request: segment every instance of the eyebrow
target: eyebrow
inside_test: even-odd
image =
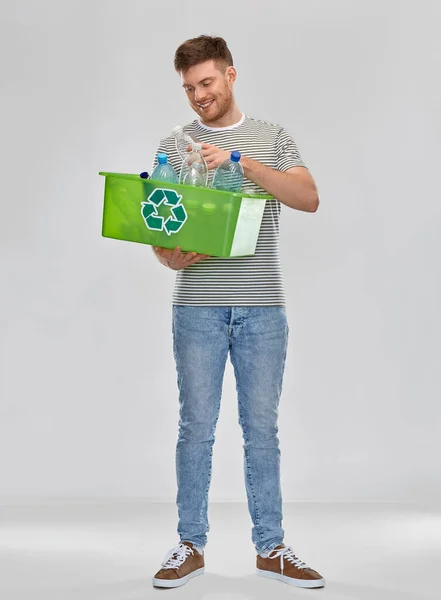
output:
[[[205,81],[213,79],[213,77],[207,77],[205,78],[198,83],[204,83]],[[192,85],[184,82],[182,85],[182,87],[192,87],[194,86],[190,86]]]

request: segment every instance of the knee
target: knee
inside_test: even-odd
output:
[[[211,421],[204,421],[190,420],[182,421],[179,422],[179,441],[194,443],[213,442],[215,438],[215,423]]]
[[[243,432],[244,444],[246,448],[251,448],[270,449],[279,448],[278,430],[277,426],[273,425],[274,426],[260,427],[253,426],[249,427],[243,427]]]

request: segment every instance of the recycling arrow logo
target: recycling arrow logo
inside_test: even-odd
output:
[[[180,202],[183,197],[174,190],[168,189],[156,188],[149,196],[145,202],[141,202],[141,213],[148,229],[159,231],[164,230],[169,235],[176,233],[182,228],[187,219],[187,213],[184,206]],[[165,219],[158,214],[158,207],[162,205],[170,206],[172,215]]]

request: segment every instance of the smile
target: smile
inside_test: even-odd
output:
[[[202,104],[197,103],[197,104],[201,109],[205,109],[209,106],[215,101],[213,100],[209,101],[208,103]]]

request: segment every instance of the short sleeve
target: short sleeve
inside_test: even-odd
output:
[[[160,141],[153,159],[152,165],[152,169],[150,175],[154,170],[158,163],[158,153],[167,153],[165,142],[164,138],[163,140]]]
[[[291,135],[282,127],[277,135],[276,144],[276,168],[280,171],[286,171],[291,168],[299,166],[302,167],[306,167],[300,155],[299,149]]]

